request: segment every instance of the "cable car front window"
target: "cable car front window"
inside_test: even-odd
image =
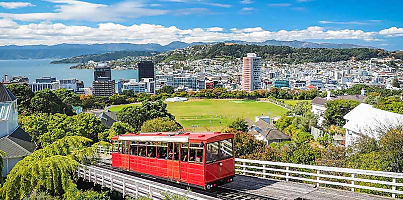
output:
[[[224,140],[220,141],[220,160],[227,159],[233,157],[233,146],[232,139],[226,139],[228,140]]]
[[[207,144],[206,157],[206,163],[210,163],[215,162],[218,160],[219,160],[219,142],[212,142]]]

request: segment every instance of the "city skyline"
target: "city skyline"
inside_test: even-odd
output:
[[[261,42],[267,40],[293,40],[317,42],[346,43],[383,48],[390,50],[403,49],[403,17],[398,14],[403,2],[397,1],[390,1],[386,4],[378,1],[353,1],[285,0],[280,1],[244,0],[136,0],[122,1],[118,0],[108,1],[46,0],[37,0],[25,1],[0,2],[0,45],[31,45],[40,44],[51,45],[63,43],[77,44],[104,43],[133,43],[137,44],[154,43],[165,45],[173,41],[192,42],[216,42],[234,40],[253,42]]]

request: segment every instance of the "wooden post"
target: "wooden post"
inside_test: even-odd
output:
[[[286,169],[286,181],[289,181],[289,166],[287,166]]]
[[[351,182],[352,188],[351,186],[351,191],[354,192],[355,191],[354,184],[355,186],[355,182],[353,179]],[[352,174],[352,178],[354,179],[355,178],[355,174]]]
[[[317,180],[316,187],[318,188],[320,185],[319,181],[320,179],[319,174],[320,176],[320,170],[317,170]]]
[[[392,187],[392,191],[395,191],[396,190],[396,186],[394,184]],[[394,193],[392,193],[392,198],[396,198],[396,194]],[[396,178],[393,178],[392,183],[396,183]]]

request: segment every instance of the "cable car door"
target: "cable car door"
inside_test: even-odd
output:
[[[180,143],[175,143],[169,142],[168,145],[168,157],[167,162],[168,178],[179,181],[181,176],[180,169],[180,164],[179,160],[180,156]]]

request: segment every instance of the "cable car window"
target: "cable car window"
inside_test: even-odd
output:
[[[129,154],[129,141],[123,141],[123,147],[124,151],[121,153],[125,154]]]
[[[138,155],[137,142],[133,141],[131,141],[130,148],[130,154],[136,156]]]
[[[146,146],[145,142],[139,142],[138,147],[138,155],[141,156],[145,157],[146,155]]]
[[[157,144],[154,142],[150,142],[147,146],[147,157],[155,158],[156,156],[156,150]]]
[[[170,142],[168,144],[168,159],[171,160],[172,160],[173,154],[173,144],[174,143]]]
[[[182,143],[181,146],[181,161],[184,162],[188,162],[188,143]]]
[[[203,143],[190,143],[189,150],[189,162],[202,163],[203,163],[203,152],[204,150]]]
[[[228,139],[220,141],[220,160],[227,159],[233,157],[233,146],[232,139]]]
[[[206,163],[210,163],[215,162],[218,160],[219,160],[219,142],[212,142],[207,144],[206,153]]]
[[[175,143],[174,154],[174,160],[178,161],[179,159],[180,144],[179,143]]]
[[[113,151],[114,153],[118,153],[119,151],[119,144],[122,142],[116,141],[114,142],[113,143]]]
[[[162,159],[167,159],[167,148],[168,146],[166,142],[162,142],[162,143],[160,142],[157,147],[157,153],[158,151],[157,158]]]

